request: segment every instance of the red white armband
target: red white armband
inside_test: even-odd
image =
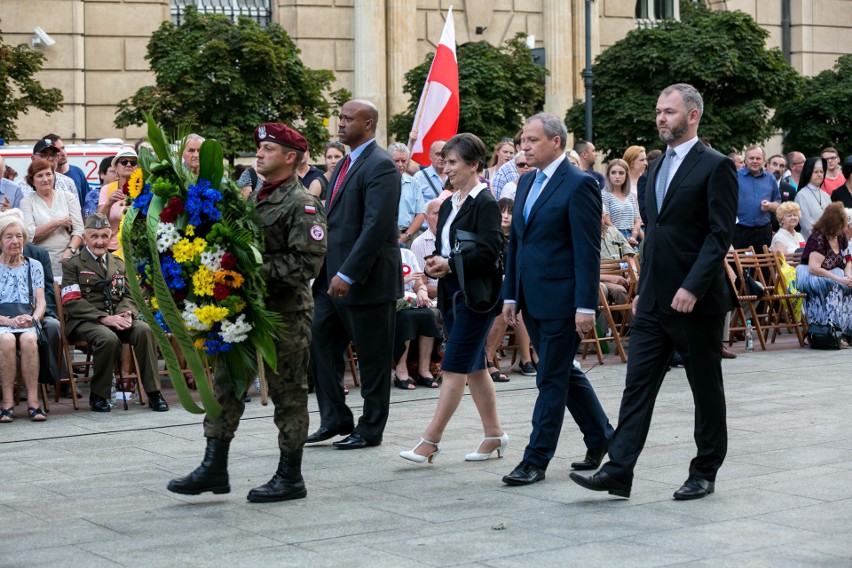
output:
[[[63,287],[61,290],[61,301],[63,305],[73,300],[81,299],[82,295],[80,287],[77,283],[69,286]]]

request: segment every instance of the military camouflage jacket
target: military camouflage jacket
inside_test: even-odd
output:
[[[251,193],[251,199],[256,201],[258,214],[265,241],[262,270],[267,286],[267,306],[274,311],[287,312],[312,309],[313,301],[309,284],[318,273],[325,257],[327,244],[325,211],[320,201],[304,189],[297,176],[293,175],[263,200],[257,201],[258,191]]]

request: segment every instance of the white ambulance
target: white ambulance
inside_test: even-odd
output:
[[[121,149],[128,146],[119,138],[100,139],[96,144],[66,144],[65,149],[69,163],[83,169],[91,189],[98,189],[100,185],[100,179],[98,175],[98,168],[103,158],[115,156]],[[16,145],[12,146],[0,145],[0,153],[4,158],[5,164],[15,169],[19,175],[15,181],[23,181],[32,158],[33,145]]]

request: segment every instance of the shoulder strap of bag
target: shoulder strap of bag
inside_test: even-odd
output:
[[[435,186],[430,177],[426,172],[425,174],[425,168],[422,173],[433,191],[435,195],[435,197],[439,197],[440,193]]]
[[[32,264],[25,258],[24,262],[28,267],[27,273],[28,279],[28,296],[30,305],[35,309],[34,298],[32,280]]]

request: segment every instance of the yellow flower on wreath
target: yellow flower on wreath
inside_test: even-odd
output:
[[[220,307],[213,305],[207,305],[195,309],[195,314],[201,322],[206,325],[211,326],[228,316],[229,310],[226,308]]]
[[[127,183],[128,191],[129,196],[133,199],[136,199],[141,193],[143,186],[143,172],[141,168],[137,168],[133,173],[129,179]]]
[[[199,338],[194,341],[194,345],[198,350],[204,349],[204,346],[205,338]]]
[[[194,234],[195,226],[191,224],[187,224],[184,230],[184,233],[186,237],[190,237],[195,235]]]
[[[244,282],[244,277],[236,271],[228,270],[224,271],[218,271],[214,273],[215,283],[218,284],[222,284],[234,288],[240,288]]]
[[[198,269],[192,276],[194,292],[198,296],[212,296],[214,287],[214,275],[207,267],[202,265]]]
[[[176,262],[181,263],[191,262],[196,256],[201,254],[207,245],[207,242],[201,238],[197,238],[191,241],[185,238],[172,247],[173,254]]]

